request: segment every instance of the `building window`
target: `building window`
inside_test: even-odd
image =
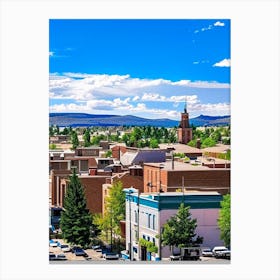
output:
[[[81,160],[81,170],[79,171],[88,171],[88,160]]]
[[[155,230],[155,215],[152,215],[152,229]]]
[[[147,215],[147,227],[150,228],[151,226],[151,214],[146,213]]]
[[[135,222],[136,223],[138,223],[137,211],[135,210],[134,209]]]

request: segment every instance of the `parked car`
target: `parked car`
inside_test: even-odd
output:
[[[63,254],[59,254],[56,256],[56,260],[67,260],[66,256]]]
[[[213,252],[213,256],[216,258],[225,258],[230,259],[231,253],[229,249],[223,246],[216,246],[218,247],[214,247],[212,251]]]
[[[119,254],[111,252],[107,252],[103,254],[103,258],[107,260],[119,260]]]
[[[88,255],[82,248],[78,247],[74,247],[74,250],[72,247],[72,252],[77,256],[81,256],[88,257]]]
[[[49,246],[52,247],[57,247],[58,245],[58,241],[55,241],[51,239],[50,241],[49,239]]]
[[[181,260],[200,260],[201,252],[201,248],[199,247],[187,247],[185,248],[181,248]]]
[[[52,253],[49,253],[49,261],[57,260],[56,259],[56,255]]]
[[[202,256],[205,257],[213,257],[213,253],[211,249],[209,248],[206,248],[202,249]]]
[[[71,247],[70,249],[69,245],[65,244],[61,244],[60,247],[63,252],[71,252]]]
[[[93,244],[92,249],[96,251],[100,249],[101,252],[101,246],[99,245],[94,245]]]

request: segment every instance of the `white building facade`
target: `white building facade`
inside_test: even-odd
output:
[[[172,253],[169,246],[161,246],[160,236],[163,226],[169,218],[176,214],[181,203],[184,201],[185,205],[190,207],[190,212],[193,218],[197,218],[197,223],[196,234],[203,237],[203,243],[200,247],[208,247],[212,248],[224,244],[220,239],[220,231],[217,224],[217,220],[219,215],[220,203],[222,199],[221,195],[215,192],[189,192],[184,194],[179,192],[175,192],[144,194],[139,195],[136,189],[125,189],[126,195],[126,249],[131,260],[158,260],[171,257]],[[142,239],[153,243],[158,249],[158,253],[152,253],[148,252],[146,247],[140,245]]]

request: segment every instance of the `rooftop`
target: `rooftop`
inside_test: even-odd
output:
[[[204,152],[208,152],[221,153],[226,152],[231,149],[230,146],[231,145],[218,144],[217,145],[213,147],[208,147],[201,150]]]
[[[162,170],[172,171],[173,170],[177,171],[194,170],[209,170],[209,167],[204,166],[200,165],[193,165],[190,163],[184,163],[176,161],[174,161],[174,170],[172,167],[172,162],[171,160],[163,163],[145,163],[144,166],[151,166],[159,168],[161,167]]]
[[[175,143],[177,144],[159,144],[160,149],[174,149],[174,152],[177,153],[202,153],[202,150],[197,148],[193,147],[183,144]]]

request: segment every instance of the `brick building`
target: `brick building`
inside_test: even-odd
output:
[[[230,168],[211,168],[200,165],[195,166],[190,163],[185,163],[174,161],[168,161],[164,163],[150,163],[144,164],[144,176],[143,180],[144,186],[144,192],[158,192],[161,184],[162,191],[167,192],[173,191],[184,188],[186,192],[189,190],[212,191],[216,191],[222,194],[230,193]]]

